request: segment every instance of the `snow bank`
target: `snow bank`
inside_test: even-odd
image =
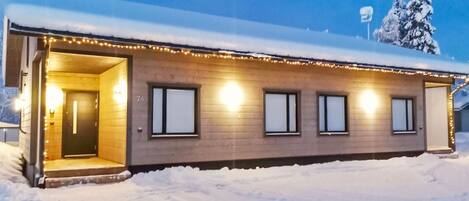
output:
[[[463,155],[468,155],[469,157],[469,132],[459,132],[457,133],[456,134],[456,149],[458,152],[459,153]]]
[[[21,165],[22,161],[20,152],[18,148],[4,143],[0,142],[0,200],[5,201],[9,200],[28,201],[36,200],[36,190],[31,189],[27,183],[26,179],[22,176],[21,169]]]
[[[293,28],[209,15],[154,6],[131,3],[123,1],[70,1],[64,0],[51,5],[47,2],[37,1],[28,1],[28,3],[12,3],[6,9],[5,14],[11,22],[28,27],[41,28],[87,34],[119,37],[129,39],[136,39],[199,47],[273,55],[287,56],[366,64],[418,68],[422,69],[469,73],[469,64],[454,62],[448,59],[422,53],[417,51],[360,39],[332,34],[297,29]]]
[[[23,183],[26,182],[26,181],[22,175],[21,170],[22,172],[22,165],[21,154],[18,148],[11,145],[0,142],[0,180],[7,180],[18,183],[19,182]]]
[[[32,189],[29,185],[21,183],[15,183],[8,180],[4,180],[0,179],[0,200],[5,201],[32,201],[39,200],[37,197],[37,189]]]
[[[386,160],[370,160],[362,161],[334,162],[301,166],[297,165],[279,167],[251,169],[247,170],[237,169],[230,170],[226,168],[218,170],[201,171],[197,168],[183,167],[176,167],[163,170],[137,174],[128,180],[120,183],[101,185],[91,184],[70,186],[54,189],[41,189],[31,188],[26,184],[12,182],[4,177],[0,181],[0,200],[28,201],[33,200],[56,200],[79,201],[107,200],[120,201],[132,200],[137,201],[161,201],[165,200],[178,201],[235,201],[239,200],[248,201],[314,201],[318,200],[339,201],[387,201],[391,200],[408,201],[434,200],[439,201],[469,200],[469,190],[467,186],[469,179],[469,157],[464,156],[458,159],[441,159],[431,154],[424,154],[418,157],[403,157]]]
[[[430,154],[424,154],[418,157],[403,157],[386,160],[377,160],[334,162],[301,166],[297,165],[280,167],[249,169],[248,170],[236,169],[230,170],[226,168],[218,170],[201,171],[197,168],[183,167],[176,167],[163,170],[136,174],[130,179],[120,183],[101,185],[92,184],[78,185],[53,189],[42,189],[32,188],[18,179],[11,179],[21,174],[17,171],[19,151],[14,147],[0,143],[1,168],[10,170],[0,172],[0,200],[11,201],[57,200],[78,201],[109,200],[118,201],[132,200],[137,201],[161,201],[165,200],[178,201],[235,201],[239,200],[248,201],[314,201],[318,200],[339,201],[387,201],[391,200],[408,201],[422,201],[426,200],[439,201],[469,200],[469,156],[464,155],[457,159],[442,159]],[[469,133],[457,133],[458,148],[469,147]]]
[[[469,180],[469,158],[462,158],[454,160],[443,160],[429,154],[413,158],[405,157],[382,160],[335,162],[302,166],[289,166],[243,170],[239,169],[230,170],[226,168],[219,170],[201,171],[197,168],[183,167],[176,167],[163,170],[137,174],[130,179],[122,183],[107,185],[79,185],[70,187],[40,191],[38,198],[42,200],[69,200],[73,201],[106,200],[150,200],[233,201],[237,200],[250,201],[288,201],[308,201],[323,200],[334,201],[338,200],[361,201],[365,200],[374,201],[381,201],[396,200],[403,201],[412,200],[416,201],[429,200],[451,201],[456,200],[469,200],[469,190],[466,185]]]

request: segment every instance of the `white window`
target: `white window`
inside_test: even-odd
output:
[[[414,131],[413,106],[413,99],[409,98],[393,98],[392,101],[392,123],[393,131],[396,132]]]
[[[337,134],[347,134],[347,100],[346,96],[332,95],[320,95],[318,99],[319,119],[319,129],[320,133]]]
[[[152,101],[152,134],[154,136],[171,134],[194,135],[196,132],[196,96],[197,90],[192,88],[176,88],[154,87],[152,90],[153,94]]]
[[[265,92],[265,129],[266,133],[272,135],[276,134],[298,133],[297,124],[297,109],[298,111],[297,102],[297,93],[285,93],[269,92]]]

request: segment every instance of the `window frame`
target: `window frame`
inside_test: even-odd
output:
[[[348,97],[348,93],[342,92],[318,92],[317,95],[316,99],[317,107],[317,131],[319,136],[348,136],[350,135],[349,126],[349,110]],[[327,97],[343,97],[344,99],[344,110],[345,120],[344,118],[345,130],[343,131],[328,131],[327,128]],[[325,131],[321,131],[320,124],[321,124],[320,119],[320,97],[323,96],[324,98],[324,110],[325,116],[324,118]]]
[[[264,89],[263,92],[263,121],[264,125],[263,126],[264,136],[301,136],[301,108],[300,104],[301,94],[299,90],[288,90],[268,89]],[[287,103],[286,110],[287,118],[286,116],[287,122],[287,131],[267,131],[266,110],[266,95],[268,94],[286,95],[286,99]],[[291,95],[295,95],[296,103],[295,107],[296,111],[295,118],[296,116],[296,130],[294,131],[288,131],[290,128],[290,117],[289,96]]]
[[[391,126],[390,126],[392,135],[396,135],[417,134],[416,123],[416,108],[415,97],[407,96],[392,96],[390,105],[391,109],[390,114],[391,112]],[[393,113],[393,100],[404,100],[406,104],[406,126],[407,130],[394,130],[393,123],[394,116]],[[412,102],[412,120],[413,128],[412,130],[408,130],[409,125],[408,124],[408,116],[409,118],[408,111],[408,100],[411,100]]]
[[[152,83],[148,83],[149,89],[148,102],[149,106],[148,113],[149,116],[148,121],[148,133],[149,139],[166,138],[189,138],[200,137],[199,131],[200,121],[200,85],[194,84],[170,84]],[[194,91],[194,132],[173,132],[169,133],[165,130],[167,110],[166,105],[166,94],[168,89],[183,90],[190,90]],[[162,114],[162,133],[153,133],[153,122],[154,118],[153,113],[153,92],[156,87],[162,89],[163,97],[163,101],[162,105],[163,109]]]

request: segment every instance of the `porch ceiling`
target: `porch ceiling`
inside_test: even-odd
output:
[[[126,60],[125,58],[104,56],[91,55],[81,54],[68,53],[56,52],[51,52],[49,55],[49,59],[48,70],[57,72],[80,73],[96,74],[100,74],[104,72],[114,66]]]
[[[24,37],[16,35],[9,34],[5,34],[4,36],[6,40],[4,42],[4,46],[5,50],[3,53],[3,63],[0,65],[3,65],[2,69],[2,73],[4,81],[4,85],[7,87],[18,87],[19,77],[21,66],[22,51],[23,45],[23,41]]]
[[[444,87],[451,86],[451,84],[449,83],[441,83],[429,82],[425,82],[425,86],[426,88],[439,87]]]

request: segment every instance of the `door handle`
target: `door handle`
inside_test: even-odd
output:
[[[72,134],[77,134],[77,117],[78,107],[78,103],[75,99],[73,102],[72,108],[73,106],[72,111]]]

